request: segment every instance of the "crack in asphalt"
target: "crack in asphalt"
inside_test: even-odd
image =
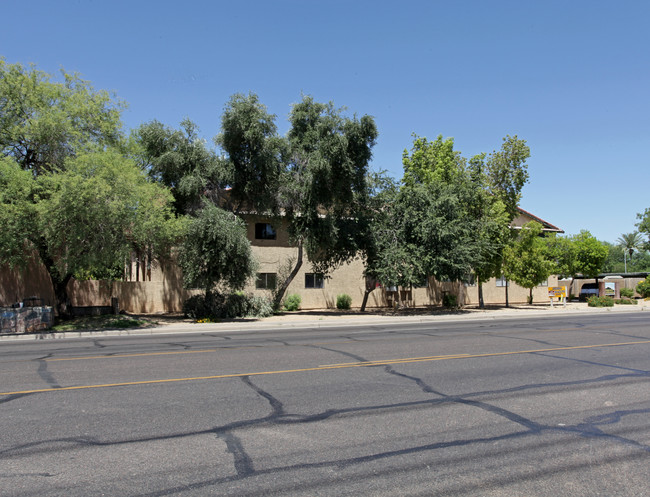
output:
[[[52,388],[61,388],[61,385],[57,381],[52,373],[48,371],[48,366],[47,359],[51,358],[53,354],[49,354],[36,360],[39,365],[37,371],[39,377],[43,380]]]

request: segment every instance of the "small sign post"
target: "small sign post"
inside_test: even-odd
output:
[[[548,294],[552,308],[553,306],[553,299],[556,298],[558,299],[558,303],[561,300],[566,308],[566,303],[567,295],[565,286],[560,287],[548,287]]]

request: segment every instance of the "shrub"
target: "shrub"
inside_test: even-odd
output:
[[[622,298],[620,299],[615,299],[615,304],[626,305],[636,305],[637,303],[637,301],[633,299],[626,298]]]
[[[349,310],[351,306],[352,298],[350,295],[346,294],[341,294],[337,295],[336,305],[337,309],[345,310]]]
[[[259,318],[272,316],[274,314],[272,301],[269,299],[264,297],[252,296],[250,299],[250,303],[249,316],[254,317],[259,317]]]
[[[183,311],[184,315],[195,320],[207,318],[216,318],[221,317],[222,312],[225,302],[225,297],[219,293],[211,293],[207,294],[201,294],[192,296],[183,303]]]
[[[614,300],[612,297],[606,296],[601,297],[597,296],[592,296],[587,299],[588,306],[593,307],[614,307]]]
[[[443,295],[443,299],[442,299],[444,307],[449,308],[457,308],[458,306],[458,299],[456,295],[454,294],[448,293],[444,293]]]
[[[192,296],[183,303],[183,311],[185,315],[195,320],[201,320],[204,322],[211,322],[206,320],[227,319],[250,316],[253,317],[266,317],[273,314],[271,303],[268,299],[261,297],[257,297],[239,292],[227,295],[216,292]]]
[[[634,294],[634,290],[630,288],[621,288],[620,291],[620,296],[628,299],[633,298]]]
[[[283,306],[286,311],[296,311],[300,308],[301,300],[300,295],[296,294],[289,294],[285,299]]]
[[[643,280],[637,285],[636,289],[637,293],[638,293],[644,298],[650,297],[650,276],[649,276],[644,280]]]

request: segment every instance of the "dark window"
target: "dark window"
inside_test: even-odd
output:
[[[321,273],[305,273],[305,288],[324,288],[324,275]]]
[[[471,273],[465,277],[464,282],[465,286],[471,287],[476,286],[476,279],[474,274],[472,273]]]
[[[270,224],[266,223],[255,223],[255,238],[257,239],[276,240],[276,232]]]
[[[256,289],[267,289],[271,290],[276,288],[276,273],[257,273],[256,284]]]

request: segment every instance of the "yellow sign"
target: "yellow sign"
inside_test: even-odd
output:
[[[564,286],[560,287],[549,287],[548,290],[548,295],[550,299],[556,298],[560,299],[561,298],[567,298],[566,287]]]

